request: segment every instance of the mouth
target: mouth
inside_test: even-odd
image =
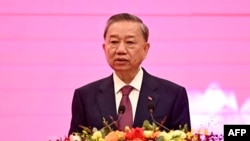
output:
[[[120,64],[128,62],[128,60],[123,58],[117,58],[119,59],[115,59],[115,62]]]
[[[119,58],[114,61],[128,61],[128,60],[123,58]]]

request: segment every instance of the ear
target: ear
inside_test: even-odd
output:
[[[145,55],[146,56],[150,47],[150,43],[146,42],[148,43],[145,43],[144,47]]]
[[[144,55],[143,59],[145,59],[147,55],[148,51],[150,47],[150,44],[147,42],[146,42],[143,49],[144,49]]]
[[[105,53],[106,47],[105,43],[104,42],[102,45],[104,51]]]

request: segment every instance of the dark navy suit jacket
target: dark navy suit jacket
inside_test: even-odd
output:
[[[148,110],[149,98],[147,97],[151,97],[155,107],[153,114],[155,121],[160,122],[166,116],[166,121],[164,126],[170,129],[179,129],[179,125],[187,124],[190,131],[191,128],[188,98],[185,88],[172,82],[153,76],[148,73],[143,69],[144,74],[140,94],[134,119],[133,127],[141,127],[145,119],[152,121],[150,114]],[[108,77],[94,82],[79,88],[75,90],[72,103],[72,116],[69,134],[73,132],[81,132],[83,128],[79,128],[79,124],[90,128],[95,127],[99,129],[103,127],[103,117],[110,123],[113,121],[109,118],[111,116],[116,120],[118,116],[117,115],[114,90],[114,84],[112,75]]]

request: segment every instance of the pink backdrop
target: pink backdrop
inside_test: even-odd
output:
[[[143,65],[150,73],[176,82],[186,87],[189,95],[191,115],[193,128],[206,127],[222,134],[224,124],[250,124],[250,98],[249,94],[250,88],[249,82],[250,78],[250,2],[246,0],[210,0],[206,1],[196,0],[165,0],[131,1],[123,0],[119,1],[113,0],[100,1],[96,0],[89,1],[79,0],[0,0],[0,128],[1,140],[24,141],[45,141],[54,137],[67,135],[69,127],[71,102],[74,89],[95,80],[109,75],[112,71],[107,64],[101,46],[103,42],[102,36],[105,23],[108,17],[117,12],[129,12],[140,16],[150,28],[150,35],[151,49]]]

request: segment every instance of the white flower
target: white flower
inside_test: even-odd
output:
[[[69,136],[69,141],[82,141],[80,136],[78,134],[74,133]]]

